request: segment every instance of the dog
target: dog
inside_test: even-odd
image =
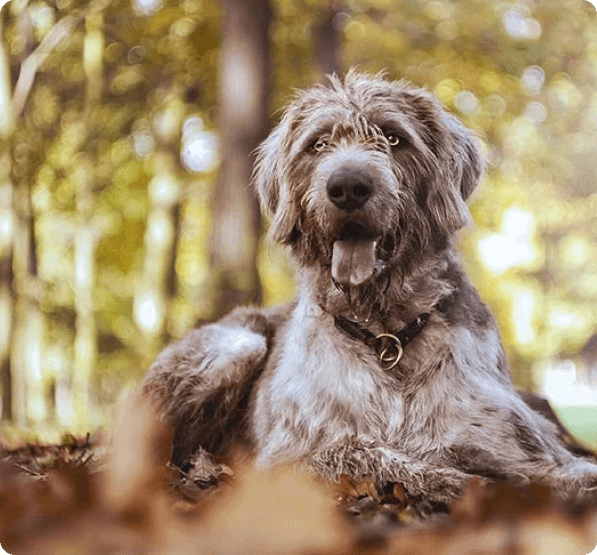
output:
[[[388,482],[401,483],[410,502],[448,503],[459,496],[472,474],[521,486],[534,481],[549,485],[564,499],[595,500],[597,465],[571,454],[559,440],[556,426],[528,406],[515,391],[496,322],[464,272],[454,246],[455,233],[471,219],[466,202],[482,177],[484,162],[477,139],[429,93],[408,84],[351,71],[342,79],[332,76],[329,81],[298,93],[257,153],[253,180],[263,211],[271,216],[270,237],[285,245],[296,266],[298,295],[290,305],[269,309],[239,308],[218,322],[205,325],[163,351],[148,372],[143,388],[167,422],[175,428],[172,461],[187,471],[200,457],[225,455],[240,443],[252,450],[258,468],[294,463],[333,481],[346,474],[358,481],[368,476],[379,488]]]

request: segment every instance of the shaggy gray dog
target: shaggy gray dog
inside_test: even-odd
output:
[[[242,307],[217,323],[204,326],[165,350],[149,371],[144,387],[175,431],[173,462],[186,469],[208,452],[219,456],[241,441],[252,449],[259,468],[281,463],[299,463],[333,481],[345,473],[357,479],[370,475],[378,485],[399,481],[411,500],[448,501],[460,495],[471,474],[504,479],[520,485],[533,481],[552,485],[563,498],[592,500],[597,486],[597,466],[568,452],[559,440],[555,426],[525,404],[515,391],[494,319],[463,272],[453,245],[453,236],[470,218],[465,202],[478,183],[484,165],[475,140],[456,118],[444,112],[431,94],[402,83],[350,72],[347,76],[299,93],[259,150],[254,179],[263,210],[272,216],[270,236],[286,245],[297,267],[298,299],[291,305],[269,310]]]

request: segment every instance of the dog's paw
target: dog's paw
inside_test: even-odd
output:
[[[199,447],[196,452],[190,457],[187,477],[203,489],[217,484],[233,475],[232,470],[226,465],[217,463],[210,453]]]
[[[360,480],[367,476],[375,477],[379,474],[381,463],[378,455],[372,445],[365,445],[353,439],[348,439],[316,451],[309,456],[308,465],[313,471],[330,481],[336,482],[344,475],[350,476],[356,480]]]
[[[536,480],[550,487],[556,497],[567,502],[596,505],[597,503],[597,465],[589,460],[577,458],[567,465],[550,472],[545,475],[537,477]]]
[[[381,489],[386,483],[393,482],[401,484],[411,500],[426,500],[431,503],[448,503],[461,496],[470,476],[456,469],[449,467],[442,467],[422,461],[416,460],[393,448],[377,445],[373,442],[362,438],[358,439],[353,438],[318,451],[310,456],[309,465],[315,472],[332,481],[338,481],[343,474],[358,480],[368,477]]]
[[[389,481],[396,481],[402,484],[410,500],[419,500],[423,499],[435,503],[450,503],[462,495],[469,480],[470,476],[454,468],[423,464],[415,460],[412,463],[391,468],[387,474]]]

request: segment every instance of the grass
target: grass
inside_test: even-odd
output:
[[[565,407],[554,407],[555,411],[565,425],[566,425],[573,435],[591,449],[597,449],[597,406],[567,406]]]

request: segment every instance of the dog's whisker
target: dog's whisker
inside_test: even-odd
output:
[[[383,296],[385,296],[388,291],[390,287],[391,281],[391,274],[388,272],[386,275],[386,282],[385,286],[383,290]]]
[[[335,288],[342,292],[343,293],[345,293],[345,288],[342,284],[338,283],[332,276],[332,282]],[[329,265],[326,266],[329,267]]]
[[[351,307],[352,305],[352,288],[349,286],[348,286],[344,289],[344,293],[347,300],[348,306]]]

